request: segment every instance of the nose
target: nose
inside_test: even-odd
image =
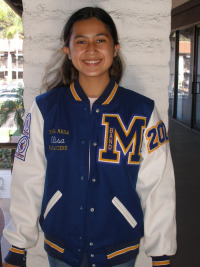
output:
[[[90,42],[89,44],[88,42],[87,51],[85,51],[89,54],[93,54],[96,53],[96,44],[94,42]]]

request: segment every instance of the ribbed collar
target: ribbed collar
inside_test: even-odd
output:
[[[110,103],[116,99],[114,98],[117,98],[119,94],[119,87],[114,78],[111,78],[109,83],[106,88],[102,94],[95,102],[95,103],[103,105],[106,105]],[[84,91],[80,85],[78,79],[76,81],[70,84],[70,95],[77,101],[88,101],[88,98]]]

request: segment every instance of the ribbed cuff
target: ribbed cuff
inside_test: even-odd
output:
[[[152,266],[155,267],[159,266],[166,267],[170,267],[170,257],[165,255],[164,256],[152,257]]]
[[[5,258],[5,262],[6,262],[13,265],[21,266],[23,262],[23,260],[25,256],[25,249],[17,248],[19,247],[12,246],[9,251],[6,257]]]

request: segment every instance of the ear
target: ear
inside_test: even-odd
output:
[[[116,57],[118,52],[120,48],[120,44],[116,44],[114,47],[114,57]]]
[[[63,46],[63,50],[65,54],[66,53],[67,54],[69,59],[71,59],[69,47],[65,46]]]

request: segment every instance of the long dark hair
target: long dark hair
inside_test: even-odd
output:
[[[117,32],[116,27],[110,15],[104,10],[100,8],[94,7],[86,7],[77,11],[70,17],[65,26],[62,33],[62,40],[65,46],[69,46],[70,37],[72,33],[72,29],[75,22],[88,19],[94,17],[103,22],[111,35],[114,41],[114,45],[118,45],[118,36]],[[78,72],[74,66],[73,67],[72,61],[68,59],[68,56],[61,51],[61,57],[65,56],[64,57],[61,63],[61,67],[56,70],[50,70],[44,78],[45,88],[46,86],[47,91],[52,89],[53,87],[67,85],[74,81],[78,78]],[[120,81],[122,74],[122,63],[119,55],[118,54],[113,58],[113,62],[109,70],[109,75],[115,78],[116,82]],[[54,78],[48,81],[48,76],[54,74]]]

